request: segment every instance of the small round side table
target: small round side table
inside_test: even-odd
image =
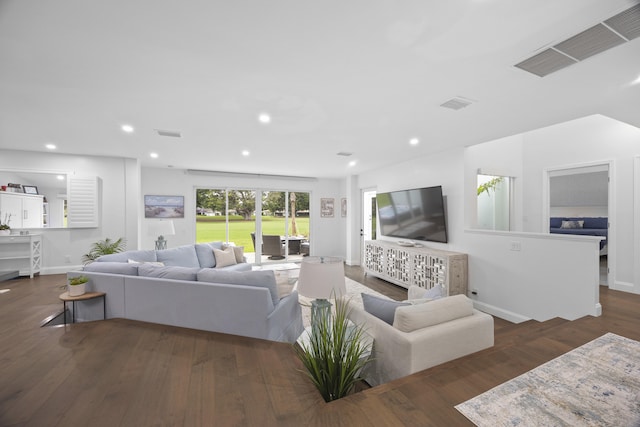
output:
[[[63,301],[64,324],[66,324],[66,302],[72,302],[73,306],[72,323],[75,323],[75,319],[76,307],[75,305],[76,301],[84,301],[102,297],[103,299],[103,319],[106,319],[106,293],[102,292],[87,292],[84,294],[77,296],[70,296],[68,292],[63,292],[58,298]]]

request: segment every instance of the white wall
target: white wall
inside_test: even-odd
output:
[[[302,191],[310,193],[310,242],[312,255],[338,256],[346,259],[345,231],[346,227],[346,218],[341,218],[340,207],[340,199],[345,196],[345,180],[328,179],[310,180],[283,179],[264,176],[259,177],[206,174],[191,174],[181,169],[155,168],[142,168],[142,195],[183,195],[185,199],[185,219],[173,219],[177,235],[168,238],[168,247],[173,247],[193,243],[195,239],[195,193],[197,188],[217,188],[286,191]],[[144,218],[142,213],[141,239],[143,248],[153,249],[156,236],[150,235],[148,227],[153,220]],[[320,218],[319,207],[321,198],[334,198],[336,210],[333,218]],[[142,210],[143,204],[142,197],[138,202]]]
[[[358,176],[358,184],[360,189],[371,189],[376,188],[377,192],[386,192],[406,189],[441,185],[445,199],[447,218],[448,244],[427,242],[427,246],[439,249],[459,251],[464,251],[462,244],[465,217],[463,199],[464,167],[464,149],[455,149],[425,157],[417,158],[410,161],[364,173]],[[351,239],[359,239],[359,229],[351,234]],[[394,241],[399,240],[378,235],[378,239]]]
[[[615,262],[613,269],[614,277],[610,284],[612,288],[640,293],[640,284],[634,282],[634,263],[638,258],[638,254],[634,254],[634,225],[633,158],[640,154],[640,129],[600,115],[595,115],[527,133],[523,136],[524,142],[523,158],[525,167],[523,192],[525,196],[524,210],[526,218],[523,231],[544,232],[546,227],[542,222],[544,177],[546,169],[567,168],[578,165],[610,162],[612,167],[610,172],[613,186],[611,197],[614,201],[615,217],[611,217],[610,241],[615,247],[609,249],[610,255],[614,250]]]
[[[98,176],[101,180],[101,209],[100,224],[99,228],[79,229],[71,229],[65,228],[32,230],[32,232],[40,232],[43,236],[43,247],[42,274],[62,273],[80,266],[82,255],[88,252],[92,243],[107,237],[113,238],[124,237],[127,241],[128,248],[137,248],[137,237],[138,231],[133,223],[127,220],[127,199],[138,192],[139,188],[128,186],[127,182],[136,181],[137,162],[130,159],[103,157],[80,156],[7,150],[0,150],[0,169],[10,170],[39,171],[73,174],[80,176]]]
[[[541,320],[557,316],[567,318],[598,314],[598,238],[581,238],[550,236],[542,226],[543,170],[548,168],[609,160],[614,161],[616,211],[619,276],[623,281],[634,281],[634,270],[640,271],[634,264],[633,225],[633,158],[640,153],[640,129],[601,116],[593,116],[528,133],[509,137],[461,150],[452,150],[361,174],[358,178],[359,188],[376,188],[378,192],[442,184],[447,199],[449,244],[427,243],[431,247],[469,253],[469,288],[478,290],[476,304],[499,316],[518,321],[530,318]],[[515,233],[469,231],[465,233],[465,228],[475,228],[477,174],[477,172],[514,177],[513,228]],[[627,290],[640,289],[637,283],[626,286],[618,286]],[[520,245],[521,250],[512,250],[513,240]],[[352,233],[350,239],[360,238]]]

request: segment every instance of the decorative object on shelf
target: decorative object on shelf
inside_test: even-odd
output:
[[[333,218],[334,216],[334,206],[335,202],[333,198],[321,198],[321,218]]]
[[[85,294],[86,290],[85,289],[85,284],[89,281],[88,277],[81,275],[82,276],[73,277],[68,279],[68,290],[69,296],[79,296]]]
[[[126,243],[122,237],[114,241],[109,238],[104,239],[104,240],[93,243],[89,253],[83,255],[83,262],[85,265],[90,263],[99,257],[103,255],[118,253],[124,251]]]
[[[303,296],[316,299],[312,302],[311,316],[312,322],[312,328],[321,318],[323,322],[328,317],[331,309],[331,304],[327,299],[334,298],[338,298],[346,294],[346,289],[343,260],[337,257],[307,257],[302,261],[298,281],[298,292]]]
[[[184,218],[184,196],[170,196],[148,195],[144,195],[145,214],[145,218]]]
[[[3,219],[1,211],[0,213],[0,235],[8,235],[11,233],[9,223],[10,223],[12,214],[6,212]]]
[[[10,192],[21,193],[23,192],[21,184],[12,183],[8,183],[6,187],[6,191]]]
[[[22,185],[22,189],[25,194],[39,195],[38,190],[36,186],[26,185]]]
[[[175,229],[174,224],[172,220],[162,221],[154,222],[149,225],[149,234],[157,237],[155,244],[155,249],[158,250],[167,249],[167,241],[165,237],[171,235],[175,235]]]
[[[364,332],[363,327],[354,324],[348,320],[348,302],[344,297],[336,300],[335,311],[333,315],[319,318],[316,326],[304,332],[309,334],[308,340],[298,340],[299,346],[294,347],[298,356],[302,362],[310,378],[319,391],[326,402],[332,401],[346,396],[353,391],[355,383],[361,380],[360,374],[370,360],[366,353],[370,351],[367,344],[363,338]]]

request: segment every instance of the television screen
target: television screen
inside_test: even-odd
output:
[[[447,243],[447,236],[444,203],[441,186],[432,187],[382,193],[377,194],[378,218],[382,235],[409,239]]]

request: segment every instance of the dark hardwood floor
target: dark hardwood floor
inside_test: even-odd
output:
[[[387,426],[463,426],[471,424],[454,409],[455,405],[610,331],[640,341],[640,295],[632,295],[601,288],[602,317],[584,317],[572,322],[556,318],[543,323],[531,321],[517,325],[495,318],[495,347],[383,385],[367,389],[335,402],[326,404],[304,373],[291,345],[119,319],[53,327],[40,327],[42,319],[62,310],[58,297],[66,277],[57,275],[0,282],[0,289],[11,289],[0,295],[0,426]],[[377,279],[363,276],[361,268],[347,267],[347,276],[395,299],[404,299],[407,291]]]

